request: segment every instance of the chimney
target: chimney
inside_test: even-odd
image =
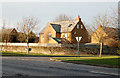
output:
[[[103,26],[101,24],[97,27],[101,28]]]
[[[80,21],[81,19],[79,15],[78,16],[77,20]]]

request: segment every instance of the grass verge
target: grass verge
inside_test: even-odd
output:
[[[29,52],[31,53],[21,52],[15,52],[9,51],[5,52],[7,51],[3,51],[1,52],[0,53],[2,56],[44,56],[57,57],[76,57],[76,55],[60,55],[48,54],[37,53],[33,53]],[[85,56],[90,56],[88,55],[82,55]]]
[[[58,57],[76,57],[78,55],[61,55],[49,54],[35,53],[33,53],[29,52],[31,53],[21,52],[15,52],[9,51],[5,52],[7,51],[4,51],[0,52],[2,56],[48,56],[55,57],[53,56]],[[87,56],[88,57],[90,55],[86,54],[82,54],[81,56]],[[96,55],[92,55],[90,56],[95,56]]]
[[[52,59],[59,60],[60,60],[64,62],[68,62],[73,63],[82,64],[95,65],[99,66],[112,67],[117,67],[118,68],[119,67],[120,69],[120,62],[119,64],[120,58],[120,56],[106,56],[100,57],[94,56],[96,57],[61,57],[63,58],[59,57],[54,58]]]

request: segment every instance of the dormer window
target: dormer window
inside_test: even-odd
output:
[[[77,29],[79,29],[79,24],[77,24]]]
[[[68,27],[71,27],[73,25],[71,24],[70,23]]]

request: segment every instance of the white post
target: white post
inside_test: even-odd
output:
[[[78,43],[78,57],[79,55],[79,43],[82,37],[76,37],[76,39]]]
[[[79,41],[78,43],[78,57],[79,55]]]

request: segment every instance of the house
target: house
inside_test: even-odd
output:
[[[100,43],[101,39],[103,43],[106,44],[107,44],[108,40],[110,40],[119,41],[120,35],[119,36],[120,30],[120,29],[116,28],[108,27],[104,27],[100,25],[99,25],[95,32],[92,34],[91,39],[91,43]]]
[[[2,29],[0,30],[0,34],[2,38],[1,39],[2,42],[12,42],[13,41],[14,42],[16,38],[15,34],[16,35],[17,34],[17,30],[14,28],[10,28],[12,29]]]
[[[82,38],[80,42],[81,43],[87,43],[88,41],[88,33],[82,21],[81,20],[81,19],[78,15],[78,18],[74,20],[63,21],[55,22],[50,22],[43,28],[39,34],[39,43],[54,43],[58,44],[59,43],[64,44],[64,43],[66,44],[77,43],[76,38],[77,36],[81,36]]]

